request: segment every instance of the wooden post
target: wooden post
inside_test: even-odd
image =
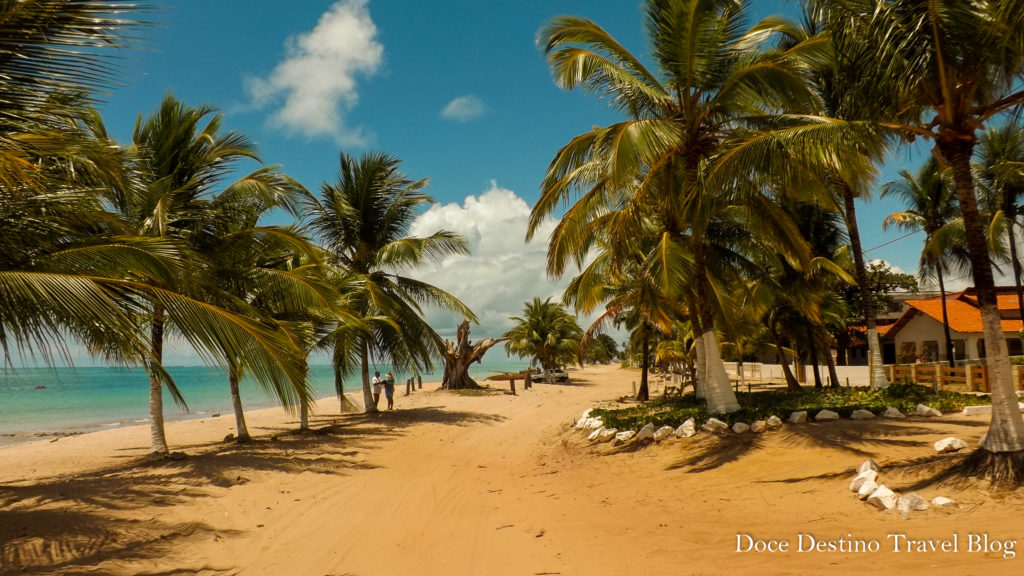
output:
[[[974,377],[973,366],[969,364],[965,364],[965,384],[968,391],[977,391],[976,383]]]
[[[510,378],[510,383],[511,391],[512,395],[517,395],[516,392],[515,378]]]
[[[635,397],[637,393],[636,386],[636,381],[632,381],[632,393],[634,397]]]
[[[524,382],[524,389],[532,389],[532,378],[531,376],[532,372],[532,368],[528,367],[525,373]]]
[[[910,378],[911,382],[915,384],[919,384],[918,373],[918,364],[910,364],[911,377]]]
[[[417,375],[416,378],[419,390],[420,389],[422,389],[422,377],[421,375]]]

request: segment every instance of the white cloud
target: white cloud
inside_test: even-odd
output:
[[[412,236],[425,236],[443,229],[463,234],[470,242],[471,256],[451,256],[441,263],[418,269],[412,276],[442,288],[456,296],[469,306],[478,317],[481,325],[472,327],[471,338],[496,337],[513,326],[508,317],[520,315],[525,301],[536,297],[552,297],[558,302],[571,274],[557,281],[550,281],[545,274],[547,239],[555,224],[550,221],[541,226],[532,242],[525,244],[525,236],[530,210],[526,202],[511,190],[502,188],[492,181],[490,188],[478,196],[468,196],[462,205],[456,203],[434,206],[418,218],[409,230]],[[442,312],[430,311],[426,319],[442,336],[451,337],[460,318]]]
[[[477,97],[473,95],[458,96],[448,103],[441,111],[441,117],[447,119],[454,120],[460,122],[466,122],[482,115],[484,111],[484,106],[482,101]]]
[[[247,79],[246,87],[255,107],[281,104],[269,119],[271,124],[308,137],[331,137],[340,145],[361,145],[365,139],[361,129],[347,127],[345,115],[358,103],[357,76],[369,77],[377,72],[383,60],[383,47],[376,39],[377,31],[367,8],[367,0],[340,0],[324,13],[313,30],[288,38],[285,47],[286,56],[267,77]]]

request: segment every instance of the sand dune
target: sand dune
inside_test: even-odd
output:
[[[1024,538],[1022,492],[993,494],[977,486],[937,487],[920,484],[953,456],[936,456],[931,443],[952,434],[974,442],[987,428],[984,417],[806,424],[758,436],[675,438],[647,448],[592,446],[567,426],[583,409],[628,393],[637,374],[608,367],[573,372],[573,386],[537,384],[532,390],[475,396],[426,391],[396,398],[397,411],[371,416],[337,413],[336,399],[321,400],[313,434],[294,435],[295,421],[281,410],[253,412],[248,419],[258,441],[241,447],[222,442],[234,420],[226,417],[176,423],[167,428],[172,445],[188,454],[187,459],[147,465],[148,429],[126,428],[0,449],[0,517],[1,573],[394,575],[689,574],[844,574],[867,570],[919,570],[934,574],[1008,574],[1020,572],[1017,540]],[[847,490],[852,468],[869,456],[883,465],[882,482],[897,490],[952,497],[960,503],[952,509],[928,509],[905,518],[871,509]],[[879,544],[876,552],[798,551],[814,545],[810,538],[841,548],[840,538]],[[744,534],[761,541],[790,542],[786,552],[736,552],[749,543]],[[956,543],[957,551],[941,552],[942,539]]]

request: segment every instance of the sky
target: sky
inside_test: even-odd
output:
[[[555,86],[535,37],[540,26],[553,15],[584,15],[600,24],[635,54],[648,54],[640,5],[636,0],[529,0],[522,2],[481,2],[477,0],[301,0],[211,0],[204,2],[156,2],[138,48],[119,52],[119,83],[100,107],[112,136],[127,143],[137,117],[151,114],[169,92],[192,106],[208,103],[224,114],[224,127],[245,133],[254,141],[264,164],[277,165],[314,192],[337,177],[339,152],[355,156],[377,150],[402,158],[402,171],[411,179],[430,178],[429,192],[439,203],[414,223],[413,234],[429,234],[441,227],[467,235],[474,252],[414,274],[459,296],[481,319],[471,338],[500,335],[531,297],[559,297],[568,277],[551,281],[544,272],[548,224],[529,245],[524,241],[527,218],[549,161],[573,136],[619,120],[601,101],[581,91],[565,92]],[[908,272],[914,272],[923,237],[882,231],[883,216],[903,209],[891,201],[875,199],[858,207],[863,243],[869,259],[883,259]],[[920,151],[899,150],[887,164],[874,190],[905,168],[914,169],[920,161]],[[754,18],[781,13],[794,15],[794,5],[784,0],[754,0]],[[444,337],[454,333],[455,319],[432,313],[427,317]]]

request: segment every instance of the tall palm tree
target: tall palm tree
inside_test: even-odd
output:
[[[198,337],[199,331],[211,329],[196,326],[194,311],[154,303],[147,312],[150,349],[154,363],[161,363],[164,343],[168,329],[181,334],[207,359],[225,364],[232,373],[247,369],[260,382],[277,392],[286,405],[294,405],[310,394],[303,370],[303,354],[283,327],[267,318],[250,313],[235,299],[232,312],[211,304],[212,299],[224,304],[225,298],[211,298],[210,289],[218,280],[211,275],[211,262],[203,256],[213,242],[209,238],[229,201],[216,201],[225,177],[237,161],[244,158],[259,160],[245,136],[221,130],[222,117],[207,105],[191,108],[168,94],[151,117],[137,119],[130,154],[131,169],[138,177],[141,185],[109,191],[106,200],[113,211],[138,235],[163,240],[174,245],[189,265],[188,273],[180,273],[171,278],[143,278],[151,290],[180,292],[195,305],[255,336],[254,326],[262,333],[274,333],[273,348],[239,342],[229,333],[206,341]],[[247,201],[266,202],[294,193],[296,184],[271,169],[261,169],[224,188],[225,198],[248,196]],[[151,449],[154,454],[166,454],[168,449],[163,423],[163,388],[166,384],[174,394],[173,383],[159,370],[150,370]]]
[[[311,232],[328,254],[330,264],[338,268],[336,278],[345,278],[350,290],[347,304],[369,324],[365,330],[341,330],[333,334],[334,346],[333,363],[339,396],[345,373],[359,363],[366,412],[375,412],[370,385],[369,366],[371,358],[384,358],[398,370],[427,370],[443,348],[443,341],[422,317],[422,305],[430,305],[476,320],[472,312],[457,298],[439,288],[399,273],[458,254],[468,254],[468,244],[463,236],[444,230],[422,238],[408,236],[409,228],[421,210],[434,203],[434,199],[423,191],[429,180],[408,180],[400,170],[400,159],[383,153],[366,153],[358,160],[342,152],[338,181],[321,185],[321,198],[307,201],[305,208]]]
[[[936,158],[930,157],[915,175],[906,170],[900,172],[901,180],[886,183],[882,188],[880,197],[895,196],[902,200],[907,209],[887,216],[883,222],[883,228],[895,226],[912,231],[923,230],[926,236],[919,263],[920,275],[923,279],[932,273],[936,275],[941,297],[946,357],[950,367],[955,367],[955,357],[950,332],[946,302],[943,271],[947,268],[946,253],[955,234],[955,229],[958,223],[958,212],[955,193],[947,171],[943,171]]]
[[[514,354],[521,358],[527,357],[541,365],[547,375],[548,382],[553,383],[553,375],[550,371],[569,363],[579,363],[583,333],[574,316],[568,313],[564,307],[548,298],[542,301],[536,296],[531,302],[525,302],[522,316],[510,318],[517,324],[501,336],[508,339],[505,344],[506,353],[510,355]]]
[[[616,236],[625,238],[646,217],[658,223],[660,238],[645,267],[664,282],[662,289],[680,299],[691,288],[695,302],[699,376],[707,382],[709,410],[716,414],[739,409],[720,358],[714,327],[715,291],[708,272],[711,261],[704,240],[717,215],[741,205],[749,225],[777,238],[779,248],[798,261],[806,251],[788,239],[799,238],[788,217],[775,206],[763,188],[743,179],[754,165],[782,165],[780,143],[792,138],[797,120],[772,116],[779,110],[810,112],[818,108],[817,96],[805,86],[802,56],[817,50],[815,42],[784,51],[773,50],[763,42],[784,26],[776,19],[766,20],[745,31],[747,4],[734,0],[650,0],[644,4],[648,35],[657,69],[653,72],[595,22],[575,17],[555,17],[540,31],[538,42],[544,47],[556,84],[565,89],[582,88],[605,100],[628,119],[578,136],[555,154],[542,184],[542,193],[532,212],[528,238],[557,206],[579,196],[556,229],[549,247],[549,274],[560,275],[569,260],[581,261],[591,241],[587,222],[610,209],[622,214]],[[789,124],[772,136],[750,141],[750,129]],[[783,174],[796,180],[800,171],[788,168]],[[719,169],[723,160],[740,170]],[[749,145],[739,147],[733,140],[742,136]],[[801,133],[807,143],[815,137]]]
[[[1024,449],[1024,420],[1017,405],[1005,338],[1003,334],[984,225],[979,213],[970,159],[978,140],[977,131],[984,128],[992,118],[1024,102],[1024,91],[1018,82],[1024,68],[1024,4],[1019,0],[894,0],[883,2],[864,0],[834,2],[847,16],[832,30],[839,50],[871,44],[873,54],[862,70],[863,93],[882,108],[877,114],[884,125],[910,138],[924,138],[934,143],[934,151],[950,166],[964,223],[966,242],[983,323],[993,398],[992,424],[981,451],[972,462],[987,472],[1017,480],[1024,476],[1024,466],[1019,461]]]
[[[1024,192],[1024,132],[1020,120],[1020,114],[1024,109],[1019,107],[1010,121],[998,127],[989,127],[981,136],[976,154],[975,170],[982,197],[989,196],[995,200],[992,212],[998,215],[996,221],[1004,229],[1012,267],[1020,314],[1024,319],[1024,287],[1022,283],[1022,266],[1017,244],[1020,223],[1018,219],[1020,208],[1019,203]]]

